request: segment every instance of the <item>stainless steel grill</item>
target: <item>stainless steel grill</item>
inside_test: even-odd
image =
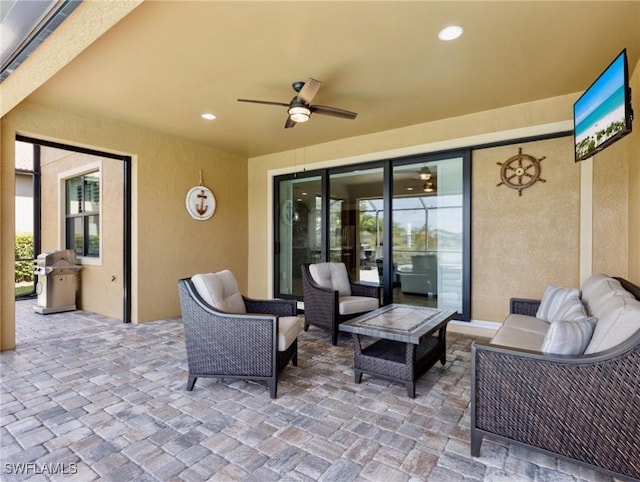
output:
[[[78,272],[82,267],[78,265],[76,255],[73,250],[60,250],[40,254],[36,259],[34,272],[38,277],[36,292],[38,296],[37,305],[33,307],[37,313],[45,314],[76,310],[76,295],[78,288]]]

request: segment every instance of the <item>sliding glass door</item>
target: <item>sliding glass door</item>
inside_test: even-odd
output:
[[[458,319],[469,320],[470,310],[470,159],[468,150],[435,156],[418,156],[322,170],[296,175],[282,176],[275,179],[276,210],[275,215],[275,296],[292,297],[302,301],[301,264],[325,261],[344,262],[353,281],[383,286],[383,303],[401,303],[452,309],[459,313]]]
[[[322,259],[322,178],[319,176],[297,177],[282,180],[276,183],[276,211],[277,228],[275,232],[276,246],[276,291],[280,296],[302,298],[301,266],[305,263],[313,263],[318,262]]]
[[[463,179],[463,157],[444,159],[407,164],[394,167],[393,175],[394,185],[392,206],[393,226],[393,241],[392,254],[395,273],[394,301],[456,310],[462,312],[463,288],[464,214]]]

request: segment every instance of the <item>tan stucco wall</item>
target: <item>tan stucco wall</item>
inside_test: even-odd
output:
[[[518,197],[517,192],[496,185],[499,180],[499,168],[496,164],[516,153],[519,144],[474,152],[472,165],[473,175],[472,319],[501,322],[508,312],[508,301],[511,296],[540,297],[548,283],[580,285],[580,255],[591,256],[580,252],[580,211],[585,200],[580,199],[580,165],[573,162],[572,136],[525,145],[536,157],[547,156],[542,163],[542,176],[548,182],[536,184]],[[442,150],[572,129],[572,106],[579,94],[574,94],[350,139],[249,159],[249,264],[252,268],[249,283],[249,295],[258,297],[272,295],[271,236],[272,206],[270,196],[274,176],[296,170],[319,168]],[[625,179],[622,175],[614,180],[599,183],[603,189],[621,189],[626,193]],[[608,216],[595,208],[594,229],[604,230],[608,229],[602,218]],[[624,204],[618,205],[617,218],[628,215]],[[626,255],[622,254],[620,261],[626,264]],[[607,237],[597,232],[593,238]]]
[[[0,351],[15,348],[15,296],[14,285],[15,233],[15,149],[14,142],[5,142],[8,137],[6,121],[0,117]]]
[[[72,145],[132,156],[133,287],[132,300],[133,321],[142,322],[180,315],[176,280],[199,272],[232,269],[242,290],[247,291],[247,163],[246,159],[164,134],[106,120],[64,112],[25,101],[6,116],[3,125],[2,150],[11,154],[3,162],[3,171],[7,170],[11,185],[14,176],[10,169],[5,169],[6,163],[13,165],[14,156],[10,151],[16,133]],[[185,198],[189,189],[199,183],[201,169],[204,183],[216,194],[217,208],[215,215],[207,221],[196,221],[189,216],[185,208]],[[3,240],[10,239],[3,229]],[[8,200],[3,188],[3,201]]]
[[[629,239],[628,243],[629,255],[628,271],[627,275],[630,280],[639,285],[640,285],[640,100],[640,61],[632,68],[631,83],[631,87],[634,94],[635,104],[635,112],[634,131],[628,136],[629,154],[628,173],[629,177],[628,206],[628,213]]]
[[[500,321],[508,315],[508,296],[516,296],[539,299],[546,285],[551,283],[562,286],[579,286],[579,250],[580,170],[573,158],[573,137],[554,139],[473,151],[472,159],[472,319]],[[541,177],[545,182],[538,182],[518,195],[518,191],[497,185],[500,180],[500,167],[496,162],[503,162],[518,153],[520,146],[524,153],[540,159]]]
[[[593,161],[593,272],[604,273],[609,275],[627,277],[628,264],[629,240],[628,204],[629,200],[629,159],[631,138],[627,136],[594,156]]]
[[[73,176],[79,175],[84,166],[90,166],[93,170],[99,165],[101,180],[101,214],[100,218],[101,236],[101,253],[99,259],[88,258],[80,261],[83,266],[78,275],[79,283],[79,291],[77,299],[77,308],[122,320],[123,316],[123,205],[124,200],[123,161],[47,147],[41,147],[41,202],[42,252],[64,249],[64,226],[61,216],[63,210],[64,182],[59,176],[68,176],[70,171],[76,172]]]

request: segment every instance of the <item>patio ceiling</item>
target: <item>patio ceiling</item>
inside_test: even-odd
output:
[[[361,2],[158,2],[144,2],[31,95],[30,100],[169,133],[225,151],[252,157],[531,101],[583,91],[623,48],[627,49],[632,69],[640,57],[640,1],[573,2]],[[290,83],[312,77],[323,82],[314,102],[358,112],[354,121],[313,114],[309,122],[285,130],[286,107],[239,103],[238,98],[262,99],[288,103],[294,94]],[[436,38],[439,30],[450,23],[464,26],[464,35],[458,40],[444,43]],[[213,112],[218,118],[211,122],[199,118],[202,112]]]

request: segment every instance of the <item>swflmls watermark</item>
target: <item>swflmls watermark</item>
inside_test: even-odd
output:
[[[30,463],[3,463],[3,471],[5,474],[24,475],[37,475],[41,474],[50,475],[58,474],[59,475],[72,475],[78,473],[78,463],[42,463],[28,462]]]

